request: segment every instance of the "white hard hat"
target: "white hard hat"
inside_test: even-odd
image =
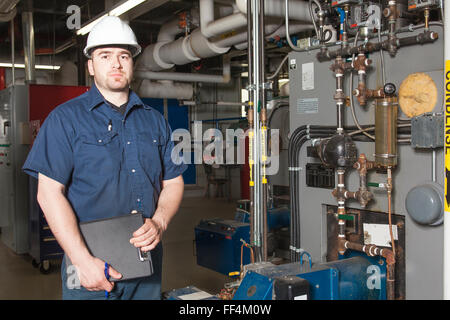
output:
[[[86,47],[84,49],[84,53],[86,57],[91,58],[91,49],[101,46],[109,46],[107,45],[116,46],[127,46],[133,57],[137,56],[141,52],[141,48],[137,41],[134,33],[129,25],[116,16],[106,16],[99,21],[92,29],[89,34]]]

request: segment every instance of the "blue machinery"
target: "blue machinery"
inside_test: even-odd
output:
[[[239,287],[234,295],[233,300],[358,300],[386,300],[386,265],[384,259],[368,257],[356,252],[352,252],[340,260],[326,263],[315,266],[311,266],[309,262],[297,263],[290,263],[277,266],[263,263],[259,269],[256,265],[254,270],[248,270]]]
[[[242,263],[245,265],[250,263],[250,250],[247,248],[242,248],[243,243],[241,239],[246,243],[250,242],[249,236],[250,232],[249,213],[243,210],[237,210],[234,220],[213,219],[207,220],[203,220],[195,227],[195,239],[197,255],[197,264],[226,275],[240,271],[241,261],[241,249],[242,251]],[[269,232],[285,228],[289,226],[289,217],[290,211],[286,208],[268,209],[268,220]]]
[[[301,299],[320,300],[386,300],[386,260],[381,257],[370,257],[361,252],[349,250],[336,261],[313,265],[310,256],[306,251],[302,253],[300,262],[296,262],[278,265],[270,263],[262,263],[250,264],[250,258],[249,249],[243,248],[242,262],[244,266],[244,276],[232,300],[297,300]],[[249,215],[245,210],[237,210],[234,220],[224,220],[218,219],[202,220],[195,229],[195,236],[197,256],[197,264],[227,275],[240,271],[242,243],[241,239],[248,243],[250,228],[248,221]],[[268,224],[271,231],[280,229],[289,225],[289,210],[285,208],[268,209]]]

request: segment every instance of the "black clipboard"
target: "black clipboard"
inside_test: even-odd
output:
[[[132,234],[142,226],[144,222],[144,216],[140,213],[130,214],[104,219],[80,223],[79,228],[88,249],[92,255],[106,262],[113,268],[122,274],[122,279],[109,278],[111,282],[133,279],[152,275],[154,271],[150,252],[143,253],[128,241],[132,238]],[[70,259],[66,256],[67,265],[71,264]]]

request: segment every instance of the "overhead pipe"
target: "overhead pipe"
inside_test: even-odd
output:
[[[313,28],[312,24],[303,24],[300,23],[292,25],[289,26],[290,34],[295,34],[303,31],[310,30]],[[270,39],[274,39],[277,37],[281,38],[285,38],[287,36],[286,31],[286,27],[284,24],[272,33],[266,36],[265,38],[268,42]],[[242,43],[235,44],[234,47],[239,50],[243,50],[247,49],[247,42],[240,42]],[[242,34],[239,34],[235,36],[235,40],[242,38]],[[219,41],[218,43],[219,45],[223,42]],[[248,34],[244,32],[245,37]],[[226,39],[225,39],[221,41],[226,41]]]
[[[204,37],[199,28],[198,28],[189,35],[168,43],[164,42],[158,42],[147,47],[139,58],[137,63],[142,67],[150,71],[159,71],[172,68],[176,64],[181,65],[193,62],[203,58],[208,58],[226,53],[231,47],[220,47],[212,43],[205,37]]]
[[[239,33],[213,42],[216,45],[220,47],[227,47],[231,46],[245,42],[247,42],[248,32],[244,31]],[[271,24],[266,24],[264,33],[265,35],[269,35],[274,33],[281,28],[280,23],[269,23]]]
[[[214,20],[214,0],[200,0],[200,25],[202,34],[206,37],[209,38],[217,36],[227,32],[233,29],[238,29],[247,25],[247,0],[236,0],[236,7],[239,11],[235,13],[217,20]],[[312,23],[312,19],[308,10],[308,4],[302,1],[296,1],[292,0],[288,2],[292,6],[289,15],[289,19]],[[285,17],[284,6],[284,2],[279,0],[265,0],[262,4],[265,17]]]
[[[304,1],[289,0],[289,7],[290,9],[288,15],[289,19],[295,20],[299,21],[312,23],[312,19],[309,13],[309,6],[308,2]],[[285,17],[285,5],[284,0],[264,0],[264,15],[270,17]],[[247,0],[236,0],[236,5],[240,12],[247,15]]]
[[[195,29],[192,33],[175,41],[176,31],[175,21],[171,21],[168,26],[163,26],[161,32],[164,34],[158,36],[158,42],[147,47],[139,58],[137,63],[143,68],[152,71],[159,71],[172,68],[176,65],[181,65],[190,63],[203,58],[207,58],[223,54],[229,51],[232,45],[240,44],[245,41],[244,35],[234,38],[236,42],[234,44],[230,39],[222,41],[218,40],[214,41],[214,37],[235,29],[241,28],[247,25],[247,9],[242,7],[247,5],[247,0],[237,0],[235,7],[241,11],[218,19],[214,21],[214,0],[200,0],[200,28]],[[301,1],[295,1],[291,0],[292,8],[289,15],[292,19],[307,22],[312,22],[311,18],[308,12],[308,4]],[[278,8],[283,2],[279,0],[265,0],[264,5],[264,11],[266,16],[280,17],[284,17],[284,11]]]
[[[247,25],[247,20],[245,14],[240,12],[229,15],[214,21],[214,0],[199,0],[200,10],[200,28],[202,33],[205,37],[209,38],[220,35],[233,29],[234,28],[241,28]]]
[[[226,54],[223,58],[223,74],[221,75],[200,74],[194,73],[188,73],[166,72],[156,72],[136,69],[134,73],[135,78],[139,79],[158,80],[170,80],[184,82],[197,82],[220,83],[228,83],[231,78],[231,71],[230,58]]]

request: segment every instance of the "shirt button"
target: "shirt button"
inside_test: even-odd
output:
[[[134,169],[131,170],[134,174],[136,170]]]

